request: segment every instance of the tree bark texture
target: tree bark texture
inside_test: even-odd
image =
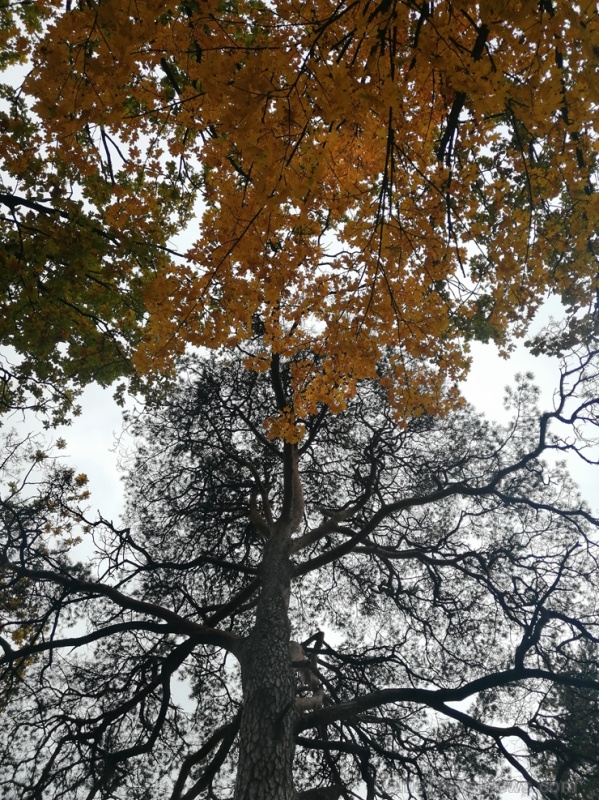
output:
[[[244,700],[240,731],[240,747],[234,800],[295,800],[293,776],[295,705],[295,688],[296,678],[289,654],[290,629],[288,608],[291,574],[290,547],[292,525],[274,524],[272,533],[265,546],[262,568],[262,590],[257,606],[255,626],[241,648],[240,657]]]

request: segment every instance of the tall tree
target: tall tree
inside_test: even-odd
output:
[[[360,378],[373,378],[382,354],[395,347],[384,377],[394,388],[396,406],[409,414],[418,408],[433,412],[452,400],[441,388],[443,378],[458,379],[467,366],[467,340],[491,338],[503,345],[522,332],[547,291],[558,293],[572,311],[591,308],[597,291],[596,182],[598,111],[596,80],[599,23],[595,3],[564,0],[482,1],[356,0],[272,0],[140,0],[133,5],[116,0],[37,0],[1,6],[2,64],[25,60],[28,75],[19,91],[6,86],[0,134],[4,252],[2,342],[14,345],[24,360],[20,377],[72,385],[132,371],[168,370],[186,344],[216,347],[250,339],[256,313],[263,324],[265,349],[294,359],[299,414],[314,413],[319,401],[341,408]],[[186,228],[191,241],[181,258],[167,249],[174,233]]]
[[[555,412],[538,414],[531,380],[524,378],[509,396],[514,418],[506,428],[491,425],[466,406],[443,418],[421,415],[399,421],[378,381],[363,382],[343,414],[333,415],[326,406],[296,422],[305,429],[301,444],[268,437],[263,421],[293,402],[292,364],[276,355],[265,372],[247,372],[242,356],[187,363],[178,390],[155,401],[133,425],[138,441],[127,478],[128,526],[121,529],[103,519],[91,520],[61,490],[52,493],[53,514],[84,526],[89,556],[77,565],[38,511],[48,503],[14,491],[3,505],[2,583],[28,582],[37,588],[31,611],[6,618],[1,635],[3,680],[15,688],[6,694],[0,737],[0,795],[13,800],[72,798],[291,800],[304,798],[389,800],[402,797],[449,798],[499,796],[504,764],[535,786],[532,766],[542,755],[569,755],[570,742],[539,721],[547,692],[558,686],[599,691],[595,677],[576,674],[577,641],[596,641],[599,622],[595,596],[597,553],[591,534],[597,526],[561,467],[550,469],[542,460],[543,453],[581,446],[595,435],[598,352],[584,352],[564,370]],[[37,489],[45,498],[56,476]]]

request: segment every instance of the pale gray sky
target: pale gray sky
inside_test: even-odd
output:
[[[122,429],[121,410],[112,399],[112,391],[93,386],[86,389],[82,398],[82,415],[74,420],[70,426],[61,428],[57,434],[66,439],[68,445],[65,454],[76,469],[87,474],[90,480],[92,510],[99,509],[104,517],[117,522],[122,508],[122,491],[118,467],[117,439]],[[463,386],[464,396],[479,410],[486,414],[491,421],[504,422],[507,418],[503,403],[505,387],[513,384],[516,373],[532,371],[541,390],[540,402],[542,410],[553,410],[553,393],[559,379],[559,363],[557,358],[533,357],[523,345],[518,346],[512,357],[506,360],[500,357],[495,345],[476,344],[472,346],[473,364],[469,377]],[[577,458],[569,458],[568,465],[585,498],[593,510],[598,511],[599,501],[597,487],[599,473],[596,467],[586,465]],[[548,311],[542,315],[545,322],[548,318]],[[121,444],[127,445],[126,435]]]
[[[92,509],[99,509],[104,517],[117,521],[122,508],[122,490],[118,467],[117,438],[122,430],[121,410],[113,400],[111,391],[92,386],[86,389],[82,398],[82,413],[70,426],[60,428],[58,434],[67,440],[66,458],[77,470],[89,475]],[[503,401],[506,385],[513,384],[515,373],[532,371],[541,390],[541,410],[552,410],[553,392],[559,378],[558,360],[545,357],[533,357],[521,346],[508,361],[500,358],[494,345],[473,345],[474,362],[470,375],[462,388],[466,399],[491,420],[501,422],[507,419]],[[594,510],[598,510],[597,486],[599,474],[596,467],[587,466],[578,459],[570,458],[568,465],[585,498]],[[123,445],[126,446],[127,438],[123,437]]]

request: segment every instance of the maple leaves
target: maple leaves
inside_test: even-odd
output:
[[[595,180],[598,110],[595,75],[599,30],[596,10],[556,0],[415,3],[392,0],[340,4],[319,0],[308,2],[139,2],[133,8],[116,0],[100,0],[65,9],[48,1],[35,5],[47,19],[42,34],[29,32],[33,68],[24,85],[40,123],[36,133],[54,164],[37,182],[67,179],[88,213],[115,232],[124,231],[122,287],[135,275],[146,315],[137,313],[123,339],[140,372],[165,370],[186,345],[234,346],[251,338],[254,315],[262,320],[264,353],[307,354],[297,381],[300,416],[324,401],[340,408],[358,380],[373,376],[384,355],[392,352],[385,377],[400,412],[438,411],[448,404],[447,386],[464,375],[468,338],[491,338],[503,345],[522,332],[547,291],[560,292],[573,311],[590,305],[596,288]],[[151,267],[155,244],[163,246],[181,228],[192,241],[183,259],[162,257]],[[147,255],[127,273],[126,256],[134,229]],[[2,147],[7,153],[18,134],[7,130]]]

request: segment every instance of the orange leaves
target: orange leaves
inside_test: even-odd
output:
[[[146,316],[131,338],[138,370],[168,369],[187,345],[236,346],[251,338],[256,314],[263,322],[261,349],[290,357],[308,353],[294,376],[299,418],[326,402],[339,411],[359,380],[373,375],[382,359],[390,365],[384,376],[402,409],[441,409],[451,393],[442,386],[460,378],[467,364],[467,339],[478,336],[504,342],[524,328],[538,300],[548,291],[560,292],[574,308],[589,306],[597,267],[593,246],[599,108],[595,75],[599,40],[597,12],[560,0],[539,4],[536,0],[422,4],[278,0],[264,4],[255,0],[180,2],[102,0],[68,10],[53,8],[44,36],[29,31],[34,69],[26,84],[40,118],[39,139],[98,220],[110,230],[136,237],[146,256],[131,258],[130,269],[143,286]],[[185,257],[174,264],[147,256],[188,222],[193,207],[198,215],[185,233],[190,243]],[[17,131],[8,125],[3,140],[21,175],[29,157],[18,160]],[[131,243],[119,246],[119,264],[126,260]],[[285,436],[298,435],[291,420]]]

